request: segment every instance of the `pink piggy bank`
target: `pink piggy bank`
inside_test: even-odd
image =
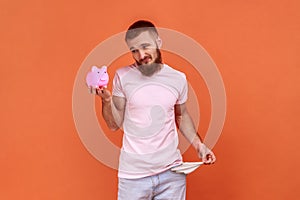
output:
[[[96,67],[98,66],[93,66],[90,72],[89,71],[86,77],[86,82],[88,87],[98,88],[105,87],[106,89],[109,79],[109,77],[107,72],[107,68],[106,66],[102,66],[101,68]]]

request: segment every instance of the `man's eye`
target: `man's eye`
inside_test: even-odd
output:
[[[144,50],[148,48],[148,46],[146,45],[142,45],[142,49],[144,49]]]
[[[130,51],[133,53],[137,53],[137,50],[135,49]]]

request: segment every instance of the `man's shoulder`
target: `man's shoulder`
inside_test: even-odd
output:
[[[124,75],[134,71],[135,65],[133,64],[131,65],[129,65],[121,67],[116,70],[116,75],[120,76],[124,76]]]
[[[164,70],[166,73],[171,75],[174,76],[178,77],[183,78],[185,79],[186,77],[185,73],[179,70],[175,69],[167,64],[164,64],[164,66],[165,70]]]
[[[135,65],[133,64],[125,66],[124,66],[117,69],[116,72],[116,73],[121,74],[127,73],[131,71],[135,68]]]

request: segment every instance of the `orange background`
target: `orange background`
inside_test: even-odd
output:
[[[205,166],[188,176],[187,184],[187,199],[233,199],[237,200],[270,199],[298,199],[300,195],[299,160],[299,151],[297,147],[299,139],[300,89],[299,79],[300,71],[300,2],[296,0],[240,1],[236,0],[226,1],[189,0],[185,1],[168,0],[162,1],[121,1],[111,0],[106,2],[93,0],[79,1],[15,1],[1,0],[0,5],[1,38],[0,48],[1,64],[0,75],[1,79],[0,160],[0,199],[57,200],[68,199],[77,200],[116,199],[117,187],[117,172],[105,166],[90,155],[81,142],[76,131],[72,115],[72,90],[77,71],[85,58],[94,47],[110,36],[125,30],[136,19],[149,19],[158,26],[176,30],[192,37],[206,49],[216,63],[223,78],[227,94],[227,117],[221,137],[214,149],[218,159],[214,166]],[[186,159],[195,159],[195,152],[190,148],[184,155]],[[207,126],[209,115],[204,113],[203,126]],[[190,68],[185,68],[186,74],[191,74]]]

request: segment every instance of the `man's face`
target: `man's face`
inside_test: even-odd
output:
[[[138,65],[139,66],[139,70],[141,71],[143,75],[150,76],[160,69],[161,59],[161,55],[158,46],[156,38],[149,32],[145,31],[136,37],[132,39],[127,41],[127,44],[131,52],[134,59]]]

